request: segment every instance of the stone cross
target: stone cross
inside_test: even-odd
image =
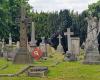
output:
[[[9,46],[13,45],[12,44],[12,40],[11,33],[9,33]]]
[[[61,39],[62,37],[59,33],[58,39],[59,37],[59,43],[57,47],[57,51],[60,52],[64,53],[62,52],[64,52],[63,47],[61,44]]]
[[[60,35],[58,36],[59,40],[59,44],[61,44],[61,40],[62,36]]]
[[[30,64],[32,61],[31,57],[29,53],[29,50],[27,48],[27,39],[28,41],[27,36],[27,26],[28,22],[26,18],[26,9],[24,4],[22,2],[21,7],[21,17],[19,21],[20,23],[20,46],[17,52],[16,53],[13,63],[18,64]]]
[[[71,49],[71,37],[69,37],[75,33],[71,32],[70,33],[70,28],[67,28],[67,32],[64,33],[64,35],[67,35],[67,39],[68,43],[67,41],[68,45],[68,51],[71,51],[72,47]]]
[[[35,35],[35,31],[34,22],[32,22],[32,26],[31,37],[31,44],[32,46],[36,46]]]

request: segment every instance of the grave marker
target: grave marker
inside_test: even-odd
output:
[[[58,39],[59,37],[59,43],[57,47],[57,51],[63,53],[64,53],[64,50],[62,45],[61,44],[61,38],[62,38],[60,34],[59,33]]]
[[[21,7],[21,12],[20,25],[20,47],[16,53],[15,57],[13,61],[13,63],[18,64],[30,64],[32,61],[30,54],[27,48],[27,26],[26,26],[28,23],[26,16],[26,9],[24,4],[22,2]]]
[[[68,41],[67,39],[68,43],[67,41],[68,45],[68,51],[71,51],[72,47],[71,46],[71,35],[75,34],[72,32],[70,32],[70,28],[67,28],[67,32],[64,33],[65,36],[67,36]]]

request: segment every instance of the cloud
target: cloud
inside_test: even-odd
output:
[[[50,11],[48,12],[53,11],[60,11],[60,9],[69,9],[74,10],[79,12],[79,13],[88,8],[88,4],[90,4],[94,2],[97,2],[99,0],[29,0],[29,4],[35,8],[33,9],[39,11],[37,12],[46,11],[44,12]]]

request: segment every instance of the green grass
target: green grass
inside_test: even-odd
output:
[[[60,61],[58,58],[58,62],[59,60],[60,62],[61,63],[53,67],[51,66],[54,65],[56,59],[52,58],[54,59],[49,59],[46,61],[33,62],[33,65],[36,66],[38,65],[43,66],[48,66],[49,68],[48,76],[44,78],[29,77],[25,74],[23,74],[18,77],[0,77],[0,80],[100,80],[100,65],[85,65],[80,62],[63,62],[60,58]],[[3,73],[1,74],[15,73],[19,71],[28,65],[17,65],[10,63],[12,62],[7,62],[6,60],[1,58],[0,61],[0,68],[6,64],[8,64],[8,68],[4,69],[5,70],[0,70],[0,74]]]

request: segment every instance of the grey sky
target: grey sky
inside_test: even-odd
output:
[[[97,0],[29,0],[29,4],[34,7],[35,12],[37,10],[39,12],[44,11],[45,12],[50,11],[48,12],[55,11],[59,11],[61,9],[68,9],[78,11],[80,13],[84,10],[88,8],[88,4],[90,4],[99,1]]]

